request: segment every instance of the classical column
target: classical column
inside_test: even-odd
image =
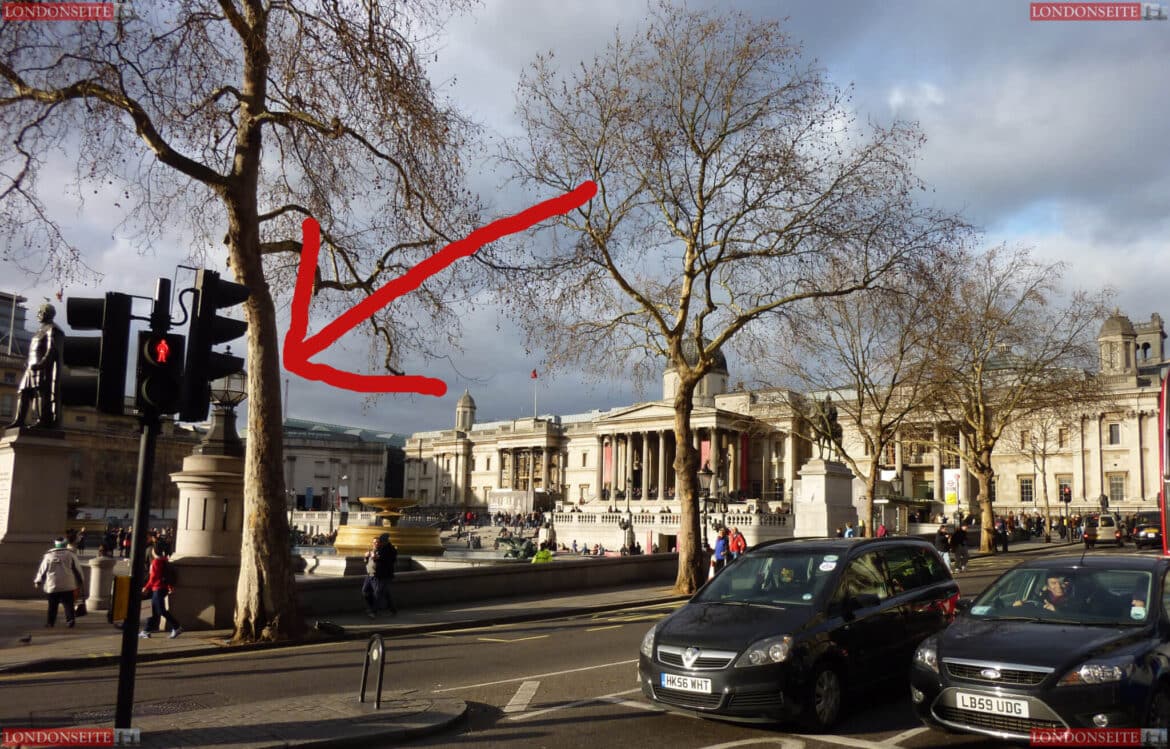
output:
[[[649,498],[649,478],[651,465],[650,462],[649,443],[648,441],[650,432],[644,430],[641,434],[642,440],[642,466],[640,488],[643,501]]]
[[[1145,485],[1144,464],[1142,430],[1142,422],[1143,410],[1136,410],[1137,438],[1137,449],[1136,453],[1139,497],[1139,501],[1144,501],[1145,497]],[[1130,451],[1130,463],[1132,467],[1133,453]]]
[[[658,430],[658,455],[657,478],[658,500],[666,500],[666,472],[665,468],[666,456],[665,446],[666,442],[666,430]]]
[[[958,491],[959,493],[959,503],[964,512],[969,512],[971,508],[969,493],[969,487],[970,477],[966,457],[966,442],[965,433],[960,430],[958,435],[960,459],[959,460],[960,478]]]
[[[597,439],[596,470],[596,481],[593,490],[593,496],[600,499],[603,487],[604,477],[604,435],[598,434]]]
[[[436,469],[433,475],[433,489],[431,497],[431,504],[438,504],[440,495],[441,480],[441,476],[443,465],[443,454],[435,454]]]
[[[633,441],[634,433],[629,431],[626,435],[626,447],[624,452],[623,469],[624,479],[622,488],[628,493],[633,487],[632,479],[633,475]]]
[[[761,493],[760,499],[766,497],[770,491],[771,477],[770,463],[773,457],[774,446],[772,437],[769,435],[764,437],[763,442],[763,449],[761,455]]]
[[[794,432],[790,431],[785,435],[784,450],[784,473],[785,481],[784,485],[785,491],[794,500],[794,492],[796,473],[796,457],[795,453],[796,437]],[[782,501],[786,500],[790,497],[781,497]]]
[[[710,451],[711,469],[714,475],[712,489],[712,497],[718,496],[719,486],[719,482],[721,478],[721,431],[716,427],[712,427],[710,431]]]
[[[542,476],[541,474],[542,487],[547,492],[552,490],[550,478],[550,450],[547,446],[541,447],[542,461]]]
[[[941,436],[939,427],[936,422],[933,426],[932,437],[935,446],[933,452],[933,463],[932,467],[934,476],[934,497],[936,501],[940,499],[944,502],[944,508],[946,498],[945,493],[945,489],[942,477],[942,472],[941,449],[939,448]]]

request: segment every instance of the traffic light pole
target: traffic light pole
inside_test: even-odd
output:
[[[132,545],[129,601],[125,620],[122,625],[122,644],[119,665],[117,697],[115,712],[115,728],[131,728],[142,601],[140,595],[148,571],[145,564],[145,542],[148,531],[151,494],[157,437],[160,430],[160,415],[156,409],[145,409],[140,416],[141,436],[135,494],[134,517],[131,541]],[[151,330],[165,334],[170,326],[170,280],[159,277],[151,318]]]
[[[129,602],[126,617],[122,625],[122,644],[119,665],[117,699],[115,714],[115,728],[130,728],[133,706],[140,617],[142,605],[140,592],[145,582],[145,544],[151,499],[151,489],[157,437],[160,429],[160,421],[157,414],[144,414],[141,420],[141,432],[138,468],[135,492],[134,525],[132,531],[132,546]]]

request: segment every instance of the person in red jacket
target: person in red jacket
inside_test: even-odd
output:
[[[182,627],[167,607],[166,603],[168,595],[174,593],[174,586],[168,573],[168,568],[171,564],[164,550],[154,557],[150,564],[148,580],[143,588],[143,593],[151,596],[152,613],[142,628],[139,637],[149,639],[152,632],[157,630],[161,617],[165,616],[172,628],[170,635],[172,639],[178,637],[183,631]]]
[[[732,559],[736,559],[747,550],[746,540],[737,527],[732,527],[729,543],[729,549]]]

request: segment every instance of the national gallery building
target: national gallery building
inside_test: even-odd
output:
[[[675,370],[665,370],[661,400],[588,413],[476,423],[476,404],[468,391],[457,401],[454,428],[410,434],[405,447],[404,496],[425,507],[514,512],[540,507],[597,513],[625,511],[628,497],[633,512],[647,514],[677,510],[673,464],[676,449],[671,402],[679,382]],[[1036,460],[1036,440],[1025,427],[1007,432],[996,448],[994,497],[997,513],[1044,513],[1044,486],[1056,515],[1064,509],[1060,490],[1068,487],[1070,513],[1095,511],[1105,495],[1111,508],[1123,514],[1156,508],[1159,484],[1157,408],[1160,369],[1165,360],[1163,320],[1156,314],[1138,326],[1118,313],[1104,322],[1098,337],[1101,370],[1111,397],[1065,422],[1044,449],[1043,461]],[[788,390],[729,391],[727,362],[722,357],[697,388],[691,422],[694,445],[712,473],[711,496],[747,514],[784,513],[799,494],[801,468],[816,452],[805,415],[811,412],[812,396]],[[971,507],[978,487],[963,461],[932,446],[962,439],[954,425],[927,417],[904,429],[899,444],[881,459],[882,490],[915,500],[907,505],[935,514]],[[845,452],[860,456],[862,445],[843,418]],[[854,480],[855,499],[862,494],[861,481]]]

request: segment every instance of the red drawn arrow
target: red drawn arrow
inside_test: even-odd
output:
[[[320,247],[320,233],[318,221],[307,217],[302,224],[303,242],[297,280],[292,300],[290,325],[284,341],[283,356],[284,368],[307,379],[321,381],[339,388],[359,392],[397,392],[441,396],[448,392],[444,380],[420,375],[366,375],[339,370],[328,365],[310,362],[309,358],[324,350],[342,336],[397,298],[415,290],[429,277],[445,269],[458,259],[472,255],[484,245],[508,235],[523,231],[553,216],[562,215],[588,202],[598,192],[595,183],[587,180],[571,192],[538,204],[515,215],[499,219],[444,247],[345,312],[311,337],[307,336],[309,305]]]

